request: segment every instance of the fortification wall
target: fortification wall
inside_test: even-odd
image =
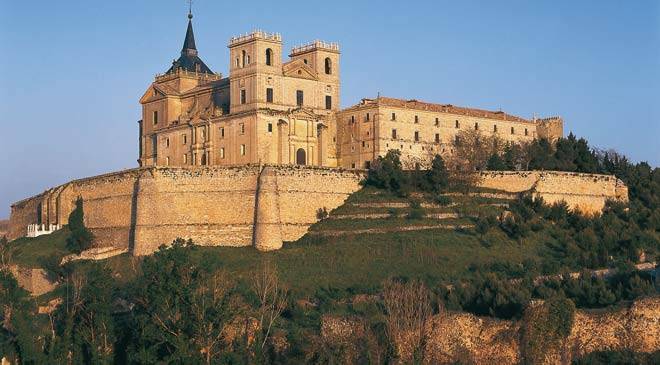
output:
[[[213,167],[183,168],[152,168],[144,170],[137,184],[135,236],[134,255],[150,254],[163,244],[168,244],[178,237],[189,239],[200,245],[239,246],[248,246],[252,244],[255,203],[256,183],[261,168],[249,166],[222,168]]]
[[[270,166],[245,165],[233,167],[203,166],[177,167],[153,167],[129,170],[73,181],[12,205],[9,238],[14,239],[25,235],[29,224],[37,223],[65,225],[78,197],[82,197],[85,211],[85,223],[95,236],[95,246],[125,249],[136,255],[150,254],[163,244],[168,244],[177,238],[191,239],[200,245],[245,246],[253,245],[262,250],[279,249],[284,241],[294,241],[304,235],[310,225],[316,222],[318,209],[325,208],[330,211],[342,204],[349,195],[359,189],[365,171],[293,166]],[[602,209],[607,199],[627,200],[627,187],[613,176],[554,172],[486,172],[481,174],[480,186],[512,192],[530,191],[551,203],[564,199],[571,208],[577,208],[587,212],[596,212]]]
[[[607,175],[546,171],[490,171],[481,173],[479,184],[480,187],[496,189],[511,192],[531,191],[535,196],[543,198],[545,202],[550,204],[564,200],[571,209],[578,209],[583,212],[590,213],[596,213],[601,211],[605,205],[606,200],[610,199],[615,200],[628,201],[628,189],[622,181],[611,175]]]
[[[316,210],[324,207],[329,211],[339,206],[352,193],[358,190],[364,173],[337,169],[288,166],[269,166],[246,165],[231,167],[153,167],[129,170],[73,181],[12,205],[10,224],[11,239],[25,236],[28,225],[37,222],[39,215],[45,223],[68,224],[68,216],[74,208],[77,197],[83,198],[86,225],[95,236],[94,246],[127,249],[135,255],[152,254],[161,244],[168,244],[177,238],[191,239],[199,245],[233,246],[247,246],[255,244],[255,235],[258,231],[270,236],[269,243],[256,246],[264,250],[280,248],[283,240],[294,241],[301,237],[316,220]],[[260,192],[259,180],[266,182]],[[43,207],[39,213],[39,203]]]

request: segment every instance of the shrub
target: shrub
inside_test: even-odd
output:
[[[425,210],[421,207],[421,205],[418,201],[414,200],[411,200],[410,205],[410,210],[407,216],[408,219],[420,219],[424,218],[425,214]]]
[[[447,206],[451,204],[452,202],[451,198],[448,196],[439,194],[437,195],[436,195],[434,199],[435,203],[441,206]]]
[[[319,208],[316,213],[316,216],[318,220],[322,220],[327,218],[329,215],[329,214],[326,207],[322,207],[324,208]]]
[[[531,308],[526,312],[523,337],[523,347],[524,363],[529,364],[535,364],[542,363],[547,354],[556,353],[560,353],[563,342],[569,335],[574,322],[575,310],[575,305],[571,300],[560,296],[556,296],[547,300],[542,306],[535,308]]]

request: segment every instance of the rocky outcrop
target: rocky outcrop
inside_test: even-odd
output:
[[[427,329],[423,355],[425,364],[452,364],[456,363],[494,365],[528,363],[528,359],[524,359],[522,348],[526,341],[522,321],[513,321],[479,317],[467,313],[445,312],[433,317]],[[539,362],[530,362],[550,365],[566,363],[592,352],[629,350],[634,352],[649,353],[660,350],[660,296],[638,300],[627,307],[615,310],[577,310],[570,334],[560,346],[544,349],[545,357]],[[321,323],[322,337],[327,341],[347,345],[354,343],[355,339],[365,336],[365,324],[361,319],[352,317],[324,316]],[[400,354],[403,359],[411,354]],[[525,318],[534,318],[527,314]]]

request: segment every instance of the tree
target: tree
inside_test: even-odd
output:
[[[91,232],[84,226],[84,215],[83,200],[79,196],[75,203],[75,208],[69,216],[68,225],[71,233],[67,241],[67,248],[74,253],[79,254],[83,251],[90,248],[94,238]]]
[[[97,263],[93,263],[86,271],[81,268],[69,268],[67,275],[64,302],[51,317],[52,333],[48,352],[52,361],[62,363],[68,361],[84,364],[113,364],[115,339],[114,320],[112,316],[112,310],[114,282],[109,270]]]
[[[444,191],[447,187],[449,183],[449,174],[445,165],[444,159],[439,155],[435,155],[432,161],[431,169],[427,171],[426,175],[426,179],[430,187],[433,192],[440,192]]]
[[[384,157],[380,156],[374,162],[369,170],[366,182],[367,185],[371,185],[379,188],[389,190],[398,195],[403,196],[407,195],[409,182],[407,177],[402,170],[402,165],[400,160],[401,152],[398,150],[389,150]]]
[[[206,267],[201,267],[193,263],[190,252],[196,248],[189,243],[178,238],[168,249],[164,245],[152,256],[144,259],[142,274],[138,280],[133,299],[135,303],[135,322],[132,326],[135,332],[131,341],[131,361],[142,363],[167,362],[182,363],[215,363],[229,348],[223,340],[223,332],[230,321],[239,312],[240,302],[234,299],[233,290],[234,284],[224,272],[215,272]]]
[[[488,159],[486,168],[490,171],[503,171],[507,169],[507,167],[504,160],[502,159],[498,153],[493,153]]]
[[[412,356],[420,356],[423,351],[425,333],[430,318],[433,313],[430,293],[424,284],[418,281],[411,281],[406,283],[396,280],[387,280],[383,286],[383,301],[386,313],[385,318],[387,334],[391,344],[403,361],[412,363]],[[413,350],[409,354],[407,350]]]
[[[27,291],[20,287],[11,272],[3,269],[0,273],[0,353],[9,359],[11,363],[46,363],[43,353],[43,342],[39,340],[39,332],[35,325],[34,316],[35,306]]]
[[[263,261],[260,268],[256,271],[252,281],[252,292],[257,298],[257,314],[260,330],[258,338],[256,352],[259,356],[263,354],[267,342],[272,334],[273,327],[286,307],[287,299],[287,291],[280,282],[276,268],[268,261]]]

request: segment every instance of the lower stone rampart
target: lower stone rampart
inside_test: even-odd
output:
[[[232,167],[154,167],[129,170],[73,181],[12,205],[10,224],[10,240],[26,235],[27,225],[36,223],[39,219],[45,224],[60,224],[65,225],[78,197],[82,197],[85,211],[85,223],[95,236],[95,246],[126,249],[136,255],[150,254],[163,244],[168,244],[177,238],[191,239],[199,245],[232,246],[254,246],[266,250],[280,248],[283,241],[294,241],[304,235],[310,225],[316,222],[316,211],[320,208],[333,209],[341,205],[348,196],[359,189],[364,172],[296,166],[269,166],[245,165]],[[269,243],[262,245],[255,238],[267,236]],[[258,182],[261,175],[264,182],[262,191]],[[274,235],[274,228],[279,228],[280,234]]]
[[[78,197],[82,197],[85,211],[85,223],[95,236],[95,246],[125,249],[136,255],[146,255],[177,238],[191,239],[201,245],[234,246],[254,246],[262,250],[270,250],[280,248],[283,241],[295,241],[307,232],[308,227],[317,221],[317,211],[323,207],[329,211],[341,205],[350,194],[358,190],[365,175],[364,171],[298,166],[271,166],[244,165],[231,167],[193,166],[189,167],[153,167],[127,170],[73,181],[12,205],[8,239],[25,236],[29,224],[56,224],[65,225]],[[587,212],[596,212],[602,209],[607,199],[627,200],[627,188],[615,176],[554,172],[533,171],[529,172],[485,172],[481,174],[479,186],[512,192],[530,191],[550,203],[563,199],[572,207]]]
[[[608,199],[628,202],[628,190],[624,183],[613,175],[592,174],[550,171],[490,171],[480,173],[479,186],[510,192],[521,192],[530,191],[534,196],[543,198],[546,203],[550,204],[564,200],[571,209],[577,209],[586,213],[597,213],[601,211]]]

